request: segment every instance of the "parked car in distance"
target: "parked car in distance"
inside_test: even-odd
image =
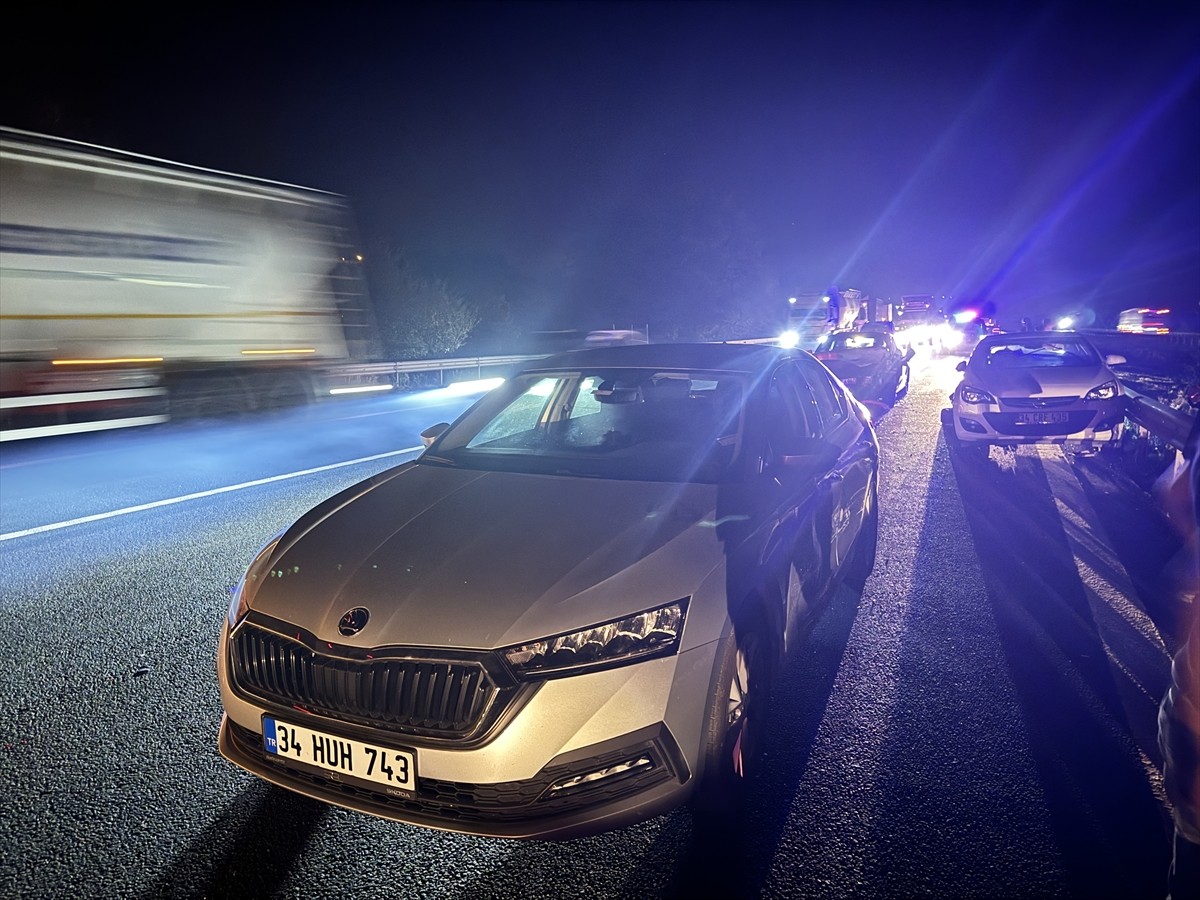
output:
[[[224,711],[217,742],[223,756],[269,782],[340,807],[439,829],[507,837],[564,838],[637,822],[690,800],[709,813],[733,811],[760,762],[772,681],[839,584],[862,585],[874,563],[878,523],[878,443],[867,412],[808,352],[716,343],[637,345],[572,351],[533,362],[451,423],[428,428],[423,455],[353,486],[319,505],[265,544],[237,588],[218,644],[218,678]]]
[[[1121,385],[1110,367],[1125,364],[1125,357],[1115,355],[1102,356],[1087,337],[1069,332],[996,333],[980,339],[969,359],[956,366],[964,377],[951,396],[951,407],[943,416],[943,423],[951,426],[953,437],[964,454],[986,457],[991,445],[1062,444],[1081,450],[1092,450],[1117,437],[1124,417]]]
[[[861,401],[876,401],[890,406],[906,393],[909,382],[909,362],[915,351],[911,348],[902,351],[891,334],[878,330],[864,331],[845,330],[830,333],[823,336],[814,353]]]
[[[988,334],[996,333],[988,323],[978,318],[964,322],[951,322],[944,332],[939,350],[940,355],[948,355],[969,356],[979,341]]]
[[[895,322],[886,320],[865,322],[859,325],[859,330],[863,332],[882,332],[895,336]]]

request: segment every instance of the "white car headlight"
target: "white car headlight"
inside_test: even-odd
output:
[[[680,600],[665,606],[573,632],[509,648],[503,651],[503,656],[519,677],[531,677],[562,674],[575,674],[581,671],[611,666],[676,652],[680,641],[687,604],[687,600]]]
[[[1084,398],[1086,400],[1108,400],[1113,399],[1119,395],[1119,386],[1115,380],[1111,380],[1087,392]]]
[[[959,390],[960,398],[964,403],[975,404],[995,404],[996,400],[990,393],[964,384]]]
[[[269,565],[283,533],[282,530],[268,541],[257,553],[234,591],[230,604],[227,617],[230,629],[237,625],[249,610],[249,603],[263,579],[270,576]]]

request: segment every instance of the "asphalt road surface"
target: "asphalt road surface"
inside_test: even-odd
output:
[[[1056,448],[997,452],[984,464],[961,460],[941,435],[939,413],[957,379],[952,360],[917,360],[910,393],[878,421],[884,457],[879,561],[861,595],[844,587],[776,691],[766,768],[746,815],[702,832],[686,809],[616,832],[557,844],[486,839],[405,826],[321,805],[261,783],[218,757],[214,651],[231,588],[261,542],[319,500],[362,478],[416,455],[420,429],[455,415],[471,397],[374,398],[251,423],[184,427],[4,445],[0,461],[0,897],[44,897],[479,897],[1164,897],[1171,835],[1154,729],[1180,624],[1173,581],[1181,543],[1152,501],[1109,455],[1073,461]]]

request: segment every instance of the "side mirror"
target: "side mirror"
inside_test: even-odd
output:
[[[421,432],[420,436],[423,446],[427,448],[450,427],[450,423],[442,422],[429,427]]]
[[[961,372],[965,372],[967,368],[967,360],[961,360],[956,365],[955,370]]]
[[[915,349],[910,346],[906,350],[904,354],[903,360],[907,362],[912,359],[915,355]]]
[[[1128,362],[1125,356],[1117,354],[1109,354],[1105,356],[1105,363],[1109,366],[1115,366],[1124,365]]]

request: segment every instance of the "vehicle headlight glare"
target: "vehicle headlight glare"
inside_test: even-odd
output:
[[[281,532],[275,536],[258,552],[249,566],[246,573],[234,591],[228,612],[228,622],[230,629],[234,628],[249,611],[249,603],[262,580],[269,575],[269,566],[283,532]]]
[[[960,389],[960,397],[964,403],[975,404],[992,404],[996,403],[995,399],[990,393],[964,384]]]
[[[1119,395],[1119,388],[1116,380],[1111,380],[1089,391],[1085,396],[1085,400],[1108,400],[1113,399]]]
[[[580,670],[608,666],[673,652],[678,648],[686,609],[686,599],[665,606],[570,633],[509,648],[502,654],[519,676],[532,676],[573,673]]]

